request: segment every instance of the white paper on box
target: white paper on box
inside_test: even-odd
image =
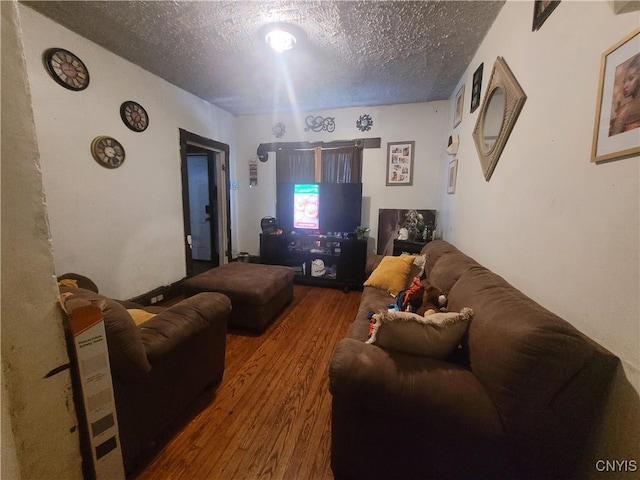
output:
[[[114,480],[125,479],[122,455],[119,438],[117,419],[105,330],[102,312],[97,306],[87,305],[74,309],[69,315],[69,322],[74,341],[88,432],[94,469],[97,480],[104,479]]]

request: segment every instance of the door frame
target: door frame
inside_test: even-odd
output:
[[[218,153],[219,165],[213,165],[218,171],[219,186],[217,184],[219,210],[217,214],[218,220],[218,234],[219,256],[218,261],[220,265],[227,263],[232,260],[232,246],[230,218],[230,177],[228,165],[229,161],[229,145],[183,130],[179,128],[183,207],[184,241],[187,278],[194,274],[191,246],[190,242],[191,234],[191,227],[189,205],[189,194],[187,160],[187,146],[192,145]]]

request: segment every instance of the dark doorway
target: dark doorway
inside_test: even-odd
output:
[[[229,186],[228,170],[226,164],[228,157],[228,146],[181,130],[180,136],[182,163],[183,203],[187,277],[192,276],[225,263],[230,259],[231,241],[229,218],[229,200],[228,196]]]

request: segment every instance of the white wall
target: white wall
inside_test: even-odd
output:
[[[185,276],[184,238],[179,141],[179,128],[230,145],[233,159],[233,116],[145,71],[20,4],[28,72],[33,96],[33,106],[54,248],[56,273],[76,272],[90,277],[105,295],[117,298],[129,298],[177,281]],[[53,81],[43,67],[42,53],[52,46],[66,48],[81,58],[90,72],[90,84],[86,90],[74,92],[61,87]],[[101,167],[91,158],[90,143],[98,135],[108,135],[117,139],[127,152],[123,166],[113,170]],[[150,118],[149,127],[142,134],[129,130],[120,119],[119,107],[126,100],[135,100],[146,109]]]
[[[537,33],[531,31],[533,2],[507,2],[460,82],[466,84],[463,122],[454,131],[461,135],[456,195],[443,195],[441,205],[444,237],[480,262],[504,276],[510,282],[540,303],[556,313],[620,357],[625,372],[616,383],[601,444],[595,447],[594,455],[640,460],[639,444],[638,393],[640,389],[640,212],[640,163],[638,157],[597,165],[590,162],[601,54],[640,25],[639,12],[615,15],[609,2],[584,2],[562,1]],[[472,132],[480,110],[469,115],[472,79],[475,69],[484,61],[483,97],[496,56],[503,56],[526,93],[528,98],[490,181],[485,182],[472,138]],[[586,465],[587,473],[595,474],[593,465]]]
[[[2,198],[2,267],[1,342],[2,364],[2,401],[2,465],[1,476],[4,480],[23,479],[82,479],[77,422],[74,406],[69,369],[64,367],[69,361],[65,344],[62,313],[57,304],[58,292],[55,276],[38,155],[38,147],[35,134],[16,3],[4,1],[0,5],[2,16]]]
[[[231,172],[232,178],[238,181],[238,189],[232,192],[232,201],[236,208],[234,223],[237,231],[234,249],[259,254],[260,219],[265,216],[276,216],[275,207],[275,154],[271,153],[268,161],[258,165],[258,186],[249,187],[249,160],[255,156],[259,143],[309,141],[329,141],[381,137],[381,149],[364,149],[363,162],[363,212],[362,225],[371,227],[370,238],[377,239],[378,210],[382,208],[396,208],[437,209],[441,193],[446,186],[441,179],[444,168],[439,160],[447,144],[448,134],[449,106],[447,101],[435,102],[386,106],[346,108],[291,115],[279,114],[275,115],[241,116],[236,119],[237,162]],[[413,186],[386,186],[387,142],[415,141],[414,168]],[[305,118],[309,115],[335,118],[335,132],[305,132]],[[362,114],[369,114],[373,120],[372,130],[362,132],[356,128],[356,122]],[[285,123],[286,134],[278,139],[273,135],[272,128],[278,122]]]

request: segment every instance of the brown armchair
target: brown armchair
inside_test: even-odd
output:
[[[231,310],[230,300],[224,295],[216,293],[201,293],[165,309],[153,308],[158,314],[137,325],[123,304],[90,290],[60,286],[61,292],[66,294],[64,304],[89,302],[100,307],[103,312],[118,420],[119,433],[125,468],[128,473],[132,471],[142,452],[173,422],[178,419],[205,389],[217,386],[222,379],[224,370],[227,323],[227,317]],[[128,307],[145,307],[122,302]]]

